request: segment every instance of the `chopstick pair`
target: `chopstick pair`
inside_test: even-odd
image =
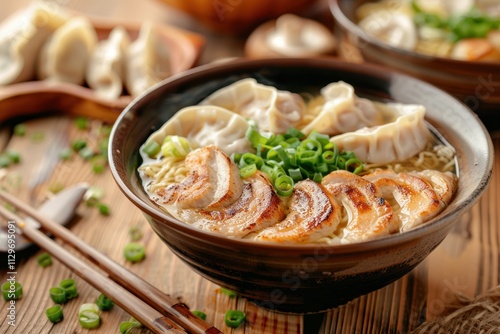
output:
[[[190,312],[189,308],[184,304],[177,301],[107,257],[78,238],[66,228],[42,216],[32,207],[4,191],[0,189],[0,198],[22,212],[38,221],[43,229],[69,245],[106,272],[107,276],[93,268],[76,256],[67,251],[61,246],[42,232],[24,223],[22,218],[0,205],[0,215],[9,220],[14,220],[25,236],[49,253],[91,285],[109,298],[116,304],[131,315],[154,333],[177,333],[210,334],[222,333],[221,331]]]

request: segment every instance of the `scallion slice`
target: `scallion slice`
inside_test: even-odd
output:
[[[78,296],[78,292],[77,290],[76,283],[73,279],[69,278],[70,279],[65,279],[60,282],[59,287],[65,290],[66,295],[66,299],[69,300]]]
[[[66,292],[64,288],[58,287],[53,287],[49,289],[49,293],[52,300],[57,304],[63,304],[67,302]]]
[[[228,310],[225,314],[225,318],[224,318],[226,326],[233,328],[237,328],[242,325],[245,321],[247,315],[243,312],[238,310]]]
[[[124,251],[123,253],[126,260],[134,263],[142,261],[145,257],[145,247],[141,244],[133,242],[131,242],[125,246]]]
[[[62,321],[64,317],[62,307],[59,305],[55,305],[51,307],[50,307],[45,310],[45,313],[47,317],[52,323],[56,323]]]
[[[16,281],[8,281],[3,284],[2,283],[1,289],[4,300],[8,301],[21,299],[23,295],[23,291],[22,284]]]

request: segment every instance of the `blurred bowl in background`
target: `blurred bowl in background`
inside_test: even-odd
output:
[[[353,46],[364,61],[383,65],[433,84],[453,95],[465,104],[479,116],[489,130],[500,129],[500,63],[490,62],[464,61],[426,55],[415,52],[393,47],[367,34],[356,23],[356,11],[360,6],[374,0],[329,0],[329,5],[335,21],[337,33],[341,33],[339,39],[348,45]],[[344,53],[344,58],[350,55]]]
[[[286,13],[299,13],[304,14],[314,9],[317,4],[322,1],[316,0],[275,0],[271,1],[265,0],[193,0],[189,1],[181,0],[158,0],[169,6],[177,9],[189,15],[202,24],[211,28],[217,31],[232,34],[243,34],[248,33],[262,23],[268,20],[276,18]]]
[[[134,101],[124,110],[115,124],[110,139],[109,159],[111,171],[120,189],[146,216],[151,227],[171,250],[175,254],[199,274],[213,282],[234,291],[263,307],[284,312],[302,313],[323,311],[385,286],[405,275],[427,257],[443,240],[459,217],[471,208],[485,190],[491,177],[493,160],[491,139],[476,115],[450,95],[426,83],[378,66],[363,64],[352,64],[324,58],[241,60],[202,66],[166,80]],[[344,245],[267,243],[244,239],[230,238],[223,235],[202,230],[173,218],[154,203],[144,189],[137,168],[142,162],[139,150],[147,138],[183,107],[195,105],[217,90],[244,78],[254,78],[262,83],[293,92],[317,92],[328,83],[341,80],[352,84],[361,96],[381,101],[391,100],[411,104],[422,104],[427,108],[426,119],[442,136],[444,140],[456,148],[459,173],[459,184],[455,199],[442,213],[427,223],[407,232],[395,234],[369,241]]]

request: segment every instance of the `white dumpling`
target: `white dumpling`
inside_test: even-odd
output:
[[[170,51],[166,45],[160,40],[160,36],[153,23],[148,21],[144,23],[141,27],[138,38],[131,44],[127,52],[126,69],[126,77],[125,84],[129,94],[135,96],[140,94],[160,81],[169,77],[171,73],[170,64]]]
[[[86,70],[89,58],[95,47],[98,40],[96,32],[90,21],[86,17],[80,16],[70,20],[54,32],[54,34],[47,40],[40,53],[38,71],[38,78],[54,81],[72,83],[80,85],[84,84]]]
[[[330,84],[322,88],[320,92],[325,101],[316,117],[304,127],[300,130],[307,134],[314,130],[320,133],[332,135],[353,131],[365,127],[381,124],[383,120],[382,116],[375,107],[372,101],[356,96],[353,86],[341,81]]]
[[[237,113],[256,122],[259,130],[276,133],[285,133],[290,127],[295,127],[301,120],[306,108],[302,97],[296,94],[286,91],[281,91],[271,86],[260,84],[253,78],[246,78],[238,81],[232,84],[220,89],[209,96],[199,104],[210,104],[220,106]]]
[[[42,3],[37,3],[36,5],[32,5],[8,18],[0,27],[0,85],[6,85],[30,80],[34,80],[37,57],[43,44],[50,35],[68,20],[67,14],[51,7],[47,6]]]
[[[226,109],[217,106],[208,105],[204,106],[191,106],[183,108],[179,111],[157,131],[151,135],[148,141],[152,139],[161,144],[166,136],[171,135],[177,135],[187,138],[194,147],[204,147],[212,144],[216,146],[229,156],[235,153],[252,152],[254,151],[250,143],[246,137],[246,133],[250,125],[243,117]]]
[[[390,103],[384,104],[380,103],[376,103],[377,107],[390,121],[385,124],[368,128],[363,128],[356,131],[335,136],[329,140],[336,144],[340,150],[351,151],[362,161],[367,163],[384,164],[405,160],[417,154],[424,149],[429,140],[431,135],[429,130],[424,121],[425,111],[425,107],[421,105]]]
[[[399,11],[387,11],[381,10],[370,14],[359,22],[360,28],[370,35],[394,47],[409,50],[414,50],[417,44],[418,36],[416,27],[411,16]]]
[[[125,78],[125,67],[126,53],[130,43],[130,38],[126,30],[122,27],[118,26],[111,31],[107,39],[99,42],[96,47],[89,60],[86,75],[86,80],[89,86],[100,96],[107,99],[113,99],[118,97],[122,94],[123,88],[123,82]]]

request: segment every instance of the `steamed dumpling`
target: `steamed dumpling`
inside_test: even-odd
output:
[[[72,19],[55,31],[55,32],[46,42],[41,51],[39,61],[38,75],[39,79],[47,79],[52,81],[72,83],[82,85],[85,81],[85,74],[89,58],[97,43],[97,35],[95,30],[91,23],[86,17],[80,16]]]
[[[34,79],[37,57],[43,44],[50,35],[67,21],[68,17],[67,15],[41,3],[36,4],[38,5],[33,5],[9,18],[0,27],[0,85],[6,85],[30,80]]]
[[[417,28],[416,27],[411,16],[399,11],[377,11],[370,14],[359,22],[359,26],[368,34],[386,43],[391,46],[407,50],[412,50],[416,47],[418,38]]]
[[[122,94],[123,88],[123,81],[125,77],[125,67],[126,53],[130,43],[130,38],[127,32],[124,28],[119,26],[114,28],[110,33],[108,39],[99,42],[90,58],[86,74],[88,85],[100,96],[104,98],[111,99],[117,98]]]
[[[385,104],[377,103],[377,107],[386,118],[391,120],[388,123],[378,126],[363,128],[356,131],[343,134],[332,137],[330,141],[336,144],[340,150],[351,151],[363,162],[381,164],[390,163],[407,159],[422,151],[427,143],[431,135],[429,130],[424,121],[425,111],[425,107],[421,105],[390,103]]]
[[[146,22],[141,27],[138,38],[131,44],[127,52],[126,69],[126,77],[125,84],[129,94],[135,96],[140,94],[152,86],[164,79],[170,76],[171,72],[170,65],[170,53],[167,47],[160,41],[160,37],[152,22]]]
[[[295,127],[301,120],[306,108],[302,97],[287,91],[281,91],[273,87],[260,84],[253,78],[249,78],[240,80],[215,92],[199,104],[206,104],[217,105],[237,113],[256,122],[260,130],[276,133],[285,133],[290,127]]]
[[[249,152],[253,152],[250,142],[246,139],[246,133],[250,124],[244,118],[237,114],[223,108],[215,106],[208,105],[204,106],[191,106],[183,108],[178,112],[147,140],[154,140],[161,144],[167,135],[176,135],[186,137],[193,146],[197,147],[204,147],[212,144],[216,146],[229,156],[234,153]]]
[[[342,81],[339,81],[328,85],[322,88],[320,92],[325,101],[319,113],[308,125],[300,130],[307,134],[314,130],[330,136],[352,131],[362,128],[381,124],[383,120],[381,115],[370,100],[357,97],[352,86]]]

